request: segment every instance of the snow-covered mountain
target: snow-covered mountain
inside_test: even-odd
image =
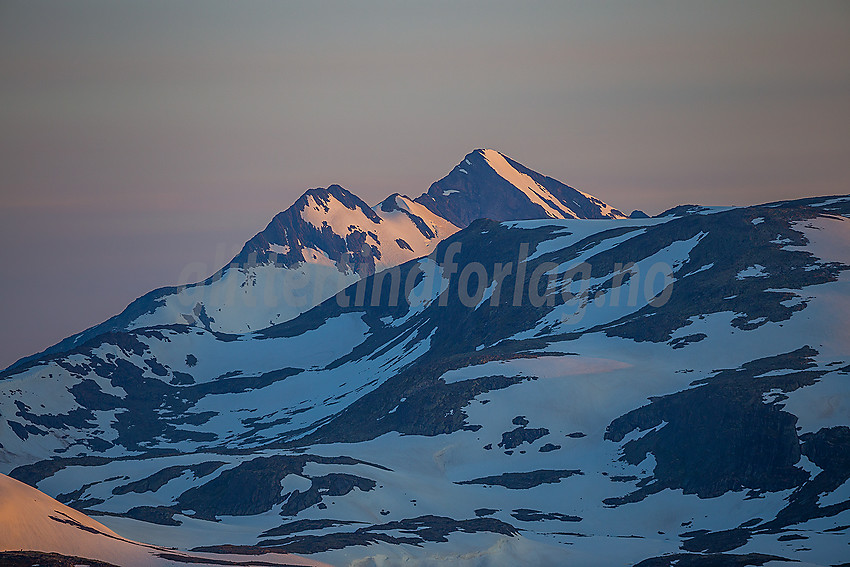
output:
[[[72,350],[41,357],[3,373],[0,386],[0,469],[134,539],[208,552],[297,553],[334,564],[574,565],[834,565],[846,560],[850,513],[850,326],[850,196],[725,208],[685,208],[654,219],[476,221],[437,244],[429,255],[368,276],[289,321],[245,333],[223,333],[187,322],[103,333]],[[287,243],[265,236],[248,253]]]
[[[410,259],[427,255],[440,240],[456,232],[458,228],[421,205],[395,193],[373,208],[348,191],[337,185],[332,185],[326,189],[313,189],[306,192],[287,210],[277,215],[265,229],[247,242],[233,263],[246,265],[275,263],[287,267],[308,264],[346,263],[345,269],[367,275],[386,268],[398,265]]]
[[[395,194],[373,208],[337,184],[325,189],[312,189],[303,194],[291,207],[275,216],[266,228],[247,242],[231,263],[214,276],[200,283],[149,298],[146,311],[120,327],[126,329],[156,325],[189,323],[223,333],[243,333],[287,321],[323,301],[362,277],[430,253],[438,242],[459,229],[408,198]]]
[[[395,193],[373,208],[337,184],[324,189],[309,189],[291,207],[275,216],[266,228],[248,241],[233,260],[213,275],[198,283],[157,289],[133,301],[124,311],[102,323],[65,339],[36,356],[66,351],[106,332],[123,331],[154,325],[188,324],[220,333],[244,333],[289,320],[337,293],[363,276],[429,254],[438,242],[457,231],[457,227],[407,197]],[[35,358],[27,357],[15,363],[14,367]]]
[[[489,149],[477,149],[469,154],[446,176],[433,184],[428,191],[415,200],[435,213],[461,227],[467,226],[476,219],[513,220],[550,218],[561,219],[577,219],[626,218],[623,213],[592,196],[572,188],[550,177],[543,176],[495,150]]]
[[[81,565],[97,567],[174,567],[188,564],[203,565],[222,565],[223,559],[231,565],[249,565],[252,557],[235,555],[224,558],[217,554],[190,554],[174,549],[136,542],[122,537],[102,524],[21,482],[0,473],[0,565]],[[299,565],[320,567],[324,564],[288,554],[277,554],[266,557],[267,565]]]
[[[493,150],[474,150],[461,164],[472,163],[468,170],[457,168],[415,201],[396,192],[373,208],[339,185],[308,190],[292,206],[275,216],[266,228],[248,241],[233,260],[210,277],[198,283],[157,289],[133,301],[123,312],[98,325],[71,336],[41,352],[40,356],[70,350],[101,334],[155,325],[188,324],[221,333],[243,333],[288,321],[367,275],[430,254],[436,244],[473,220],[484,217],[499,220],[534,218],[622,218],[622,214],[591,196],[579,192],[555,180],[536,173]],[[458,171],[464,171],[466,185],[458,185],[454,180]],[[12,366],[20,365],[35,357],[26,357]]]

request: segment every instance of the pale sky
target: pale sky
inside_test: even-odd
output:
[[[308,188],[339,183],[373,204],[394,191],[418,196],[475,148],[491,147],[627,212],[638,207],[652,214],[681,203],[748,204],[789,198],[850,192],[850,3],[844,1],[586,2],[213,2],[41,2],[0,0],[0,262],[0,368],[119,312],[133,299],[156,287],[176,283],[189,265],[215,271],[247,240]]]

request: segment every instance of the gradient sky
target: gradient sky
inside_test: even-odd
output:
[[[850,192],[850,3],[769,0],[740,2],[357,2],[45,2],[0,0],[0,262],[0,368],[111,316],[136,297],[156,287],[177,283],[187,271],[211,273],[228,261],[235,251],[308,188],[339,183],[373,204],[395,191],[418,196],[476,147],[490,147],[626,211],[640,208],[651,214],[681,203],[749,204],[787,198]]]

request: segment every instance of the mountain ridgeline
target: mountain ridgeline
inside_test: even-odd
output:
[[[599,200],[535,172],[493,150],[476,150],[468,154],[458,166],[415,200],[396,193],[373,207],[339,185],[307,190],[292,206],[275,216],[266,228],[247,241],[234,260],[201,282],[156,289],[133,301],[123,312],[98,325],[71,336],[41,352],[37,356],[66,351],[104,333],[155,325],[190,324],[225,333],[242,333],[290,320],[364,276],[429,254],[440,241],[479,218],[506,220],[541,218],[623,218],[623,214]],[[28,356],[9,367],[14,368],[34,358]]]
[[[846,321],[850,320],[850,196],[818,197],[746,207],[680,207],[654,218],[630,217],[490,150],[477,150],[416,200],[395,194],[372,208],[338,186],[309,191],[248,242],[228,269],[195,287],[208,287],[181,312],[179,300],[192,286],[157,292],[145,307],[50,353],[38,355],[3,372],[0,385],[0,470],[128,537],[202,554],[253,555],[259,563],[289,552],[336,565],[773,565],[836,565],[846,560],[850,515],[850,417],[850,356]],[[323,293],[288,313],[275,304],[236,301],[250,289],[266,298],[306,275],[328,282]],[[217,300],[212,293],[232,276],[237,294]]]
[[[460,227],[466,227],[475,219],[510,220],[557,218],[568,219],[610,219],[625,218],[624,214],[594,197],[581,192],[556,180],[533,171],[497,151],[486,149],[472,152],[446,176],[432,185],[427,192],[415,199],[430,210]]]

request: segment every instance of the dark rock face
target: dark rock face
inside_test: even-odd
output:
[[[520,521],[527,522],[537,522],[547,520],[553,520],[563,522],[580,522],[582,518],[572,515],[567,515],[555,512],[544,513],[537,510],[527,509],[517,509],[512,512],[511,516]]]
[[[562,479],[577,475],[584,474],[578,470],[536,470],[527,472],[507,473],[457,482],[454,484],[464,485],[468,484],[495,485],[503,486],[510,489],[526,489],[545,484],[559,483]]]
[[[814,383],[825,372],[806,369],[813,365],[812,357],[818,353],[808,346],[787,354],[754,361],[737,370],[724,370],[710,378],[697,382],[694,388],[653,399],[651,403],[628,413],[610,424],[605,435],[606,439],[619,443],[631,431],[648,431],[643,436],[624,444],[622,460],[637,465],[651,452],[657,461],[653,476],[643,479],[636,491],[626,497],[606,499],[607,504],[618,505],[641,500],[666,488],[676,489],[705,498],[718,496],[730,491],[751,490],[772,492],[799,486],[809,474],[796,467],[801,451],[795,428],[797,417],[784,411],[775,397],[771,402],[763,402],[763,394],[776,389],[786,392]],[[788,374],[765,377],[760,375],[778,369],[786,370]]]
[[[824,505],[819,502],[822,496],[833,492],[850,478],[850,426],[836,426],[800,436],[801,453],[822,470],[813,477],[806,474],[788,497],[786,506],[777,513],[774,519],[766,521],[761,518],[755,518],[732,529],[717,531],[699,530],[682,533],[680,537],[684,538],[681,549],[703,553],[720,553],[736,549],[744,545],[755,536],[773,535],[780,534],[788,528],[814,519],[835,517],[850,508],[850,500]],[[792,533],[786,533],[777,537],[777,541],[784,542],[808,539],[808,536]],[[846,531],[850,526],[839,525],[824,530],[825,533],[840,533]],[[758,491],[750,491],[751,497],[759,497]]]
[[[540,428],[528,429],[524,427],[520,427],[502,434],[502,441],[498,444],[505,449],[513,449],[518,447],[524,443],[532,443],[538,439],[549,434],[549,430],[545,428]]]
[[[198,487],[188,490],[178,498],[178,505],[180,509],[194,510],[197,518],[214,519],[217,514],[238,515],[247,515],[261,513],[269,510],[276,504],[283,502],[285,498],[281,493],[281,480],[287,475],[300,473],[307,460],[299,458],[277,457],[255,458],[234,468],[224,471],[214,479]]]
[[[214,520],[217,515],[252,515],[268,511],[277,504],[286,503],[281,513],[285,515],[293,515],[322,501],[323,496],[342,496],[356,488],[365,492],[375,488],[375,481],[353,475],[334,473],[318,477],[309,477],[303,474],[305,464],[309,462],[337,464],[365,464],[360,461],[344,458],[329,458],[306,455],[290,456],[281,456],[259,457],[242,463],[236,467],[224,471],[212,480],[200,486],[188,490],[178,497],[175,510],[195,510],[195,517]],[[282,493],[281,481],[290,474],[310,479],[311,487],[305,492]]]
[[[744,545],[750,540],[751,534],[749,530],[745,528],[736,528],[734,529],[711,532],[706,530],[702,530],[680,534],[681,537],[687,538],[682,545],[682,549],[693,552],[712,553],[720,553],[736,549]]]
[[[773,521],[763,523],[755,527],[755,530],[773,533],[782,528],[814,518],[832,517],[850,508],[850,500],[822,506],[819,501],[821,495],[831,493],[850,479],[850,426],[838,426],[829,428],[823,428],[814,433],[808,433],[801,436],[801,452],[812,462],[822,470],[795,490],[788,498],[788,504],[776,517]]]
[[[169,526],[176,526],[183,525],[181,521],[177,520],[173,517],[176,512],[173,508],[162,506],[138,506],[132,508],[125,513],[124,516],[135,519],[148,522],[155,524]]]
[[[320,519],[318,520],[298,520],[286,523],[262,533],[260,537],[269,537],[286,536],[295,533],[323,528],[350,525],[361,522],[344,521],[327,519]]]
[[[428,191],[414,200],[459,227],[466,227],[476,219],[485,218],[496,220],[514,220],[546,218],[550,216],[542,206],[532,201],[514,186],[494,171],[485,158],[485,150],[478,149],[467,155],[464,160],[445,177],[431,185]],[[505,157],[506,162],[517,171],[528,176],[555,197],[556,201],[545,199],[546,204],[565,218],[606,218],[603,202],[588,196],[552,178],[541,175],[510,159]],[[614,210],[615,218],[626,217],[621,212]]]
[[[789,559],[778,556],[755,553],[741,555],[717,553],[705,554],[687,554],[679,553],[644,560],[633,567],[733,567],[762,566],[771,561],[790,561]]]

